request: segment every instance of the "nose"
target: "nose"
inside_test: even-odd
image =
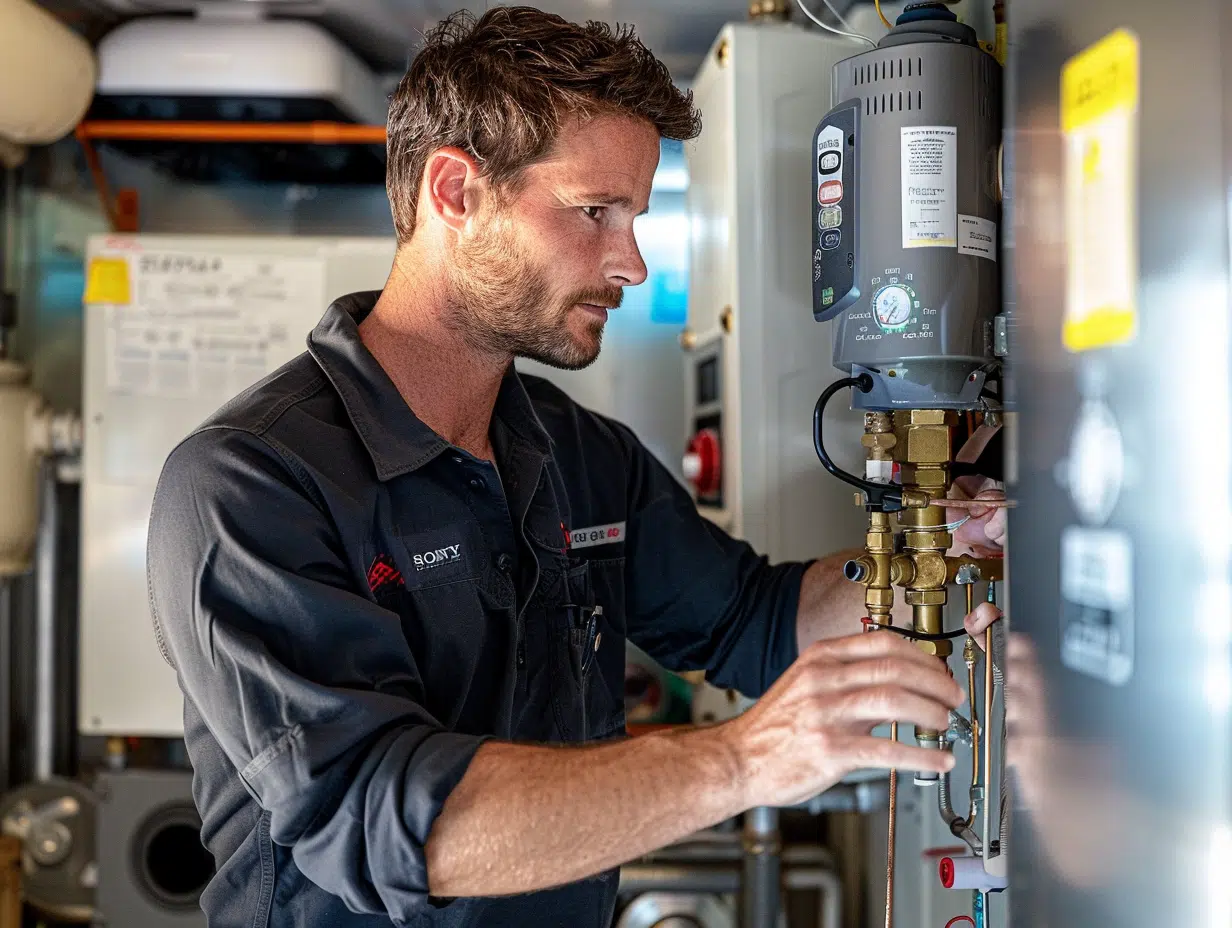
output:
[[[608,266],[607,277],[610,282],[618,286],[635,286],[644,282],[648,275],[646,265],[642,257],[634,235],[631,229],[621,237],[619,246],[612,255]]]

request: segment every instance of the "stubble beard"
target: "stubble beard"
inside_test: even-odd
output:
[[[600,354],[604,321],[586,314],[585,324],[593,338],[581,339],[570,329],[570,318],[579,302],[612,307],[620,306],[623,289],[614,285],[575,291],[562,298],[553,298],[547,270],[537,266],[504,224],[496,219],[488,235],[458,248],[451,276],[452,304],[450,322],[469,346],[478,352],[523,357],[563,370],[579,370],[590,366]]]

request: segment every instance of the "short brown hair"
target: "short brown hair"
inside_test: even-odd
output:
[[[573,24],[558,16],[527,7],[495,7],[477,19],[463,10],[450,16],[425,35],[425,43],[392,95],[387,124],[387,188],[399,242],[409,240],[415,227],[418,192],[429,153],[444,146],[459,147],[477,160],[484,176],[501,186],[515,181],[521,170],[548,154],[567,115],[585,118],[604,113],[619,113],[647,119],[665,139],[688,140],[700,133],[700,119],[690,95],[675,86],[667,69],[628,27],[614,28],[602,23]]]

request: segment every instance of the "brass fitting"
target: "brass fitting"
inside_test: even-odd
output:
[[[893,605],[893,591],[890,578],[891,569],[890,564],[894,548],[894,540],[888,513],[870,512],[868,531],[866,535],[866,553],[854,562],[862,576],[860,580],[865,586],[865,604],[869,618],[878,624],[889,624],[890,611]]]
[[[963,654],[963,659],[970,672],[978,660],[978,647],[974,639],[968,636],[964,645]]]
[[[872,511],[868,515],[868,526],[865,543],[866,553],[848,564],[847,577],[865,585],[865,605],[868,617],[874,624],[889,625],[894,598],[891,577],[891,559],[894,553],[895,541],[889,513]],[[862,442],[866,457],[866,478],[889,483],[892,474],[894,459],[892,451],[897,442],[892,418],[888,413],[870,412],[865,414]]]
[[[952,429],[957,421],[956,413],[943,410],[913,409],[894,413],[894,426],[897,439],[896,448],[903,484],[932,492],[934,496],[944,496],[949,480],[949,465],[952,458]]]
[[[911,556],[907,554],[900,554],[893,557],[891,563],[891,583],[896,586],[909,587],[915,580],[915,565]]]
[[[926,590],[939,589],[946,585],[947,576],[947,566],[944,555],[935,550],[912,551],[911,557],[914,567],[913,588]]]

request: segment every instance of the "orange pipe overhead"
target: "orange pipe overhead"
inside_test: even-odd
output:
[[[386,130],[384,126],[327,122],[295,123],[198,122],[94,120],[80,123],[77,131],[78,139],[100,141],[108,140],[237,143],[330,144],[386,144]]]

